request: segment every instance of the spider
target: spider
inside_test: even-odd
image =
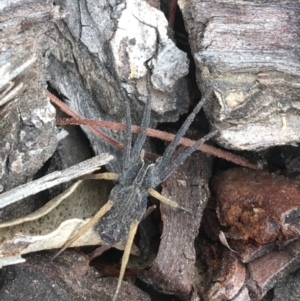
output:
[[[163,202],[175,207],[185,210],[175,202],[160,195],[154,188],[164,181],[175,172],[179,165],[183,163],[187,157],[191,155],[197,148],[207,140],[216,135],[216,132],[211,132],[196,142],[193,146],[177,156],[177,158],[172,159],[176,147],[205,102],[205,97],[199,102],[180,128],[173,140],[168,146],[159,162],[148,164],[144,163],[144,155],[143,146],[145,142],[150,121],[151,109],[151,99],[148,86],[147,84],[148,96],[143,115],[140,131],[132,148],[131,115],[129,102],[127,97],[125,97],[125,118],[126,122],[125,141],[125,146],[122,171],[119,176],[115,174],[111,177],[106,177],[105,173],[101,178],[117,179],[117,184],[111,191],[108,202],[100,209],[92,219],[88,222],[70,239],[65,244],[55,257],[68,247],[90,228],[94,225],[101,238],[104,243],[111,246],[126,241],[118,282],[113,301],[116,300],[120,289],[136,232],[139,224],[147,210],[147,199],[149,194]]]

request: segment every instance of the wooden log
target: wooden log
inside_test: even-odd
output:
[[[300,17],[300,3],[292,1],[275,1],[266,1],[259,3],[252,1],[243,2],[218,0],[214,1],[180,0],[177,2],[181,8],[189,36],[192,51],[197,68],[198,85],[204,93],[211,86],[213,90],[211,101],[205,109],[212,126],[221,132],[217,140],[221,145],[229,148],[241,150],[256,150],[263,149],[276,145],[292,144],[300,141],[299,127],[300,123],[299,111],[300,41],[299,21]]]
[[[45,54],[51,46],[51,40],[46,41],[49,35],[49,22],[61,18],[65,15],[58,7],[49,2],[38,0],[24,3],[16,3],[16,1],[5,1],[1,3],[0,27],[1,33],[0,42],[1,46],[0,59],[0,126],[1,130],[0,137],[0,192],[4,191],[30,180],[34,174],[38,171],[54,152],[58,143],[67,134],[62,131],[58,131],[55,126],[55,109],[46,98],[44,94],[46,79],[43,69],[45,62]]]

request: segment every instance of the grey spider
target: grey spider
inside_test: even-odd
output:
[[[151,164],[146,164],[143,158],[144,154],[143,147],[147,134],[147,129],[150,123],[151,107],[151,101],[150,92],[148,97],[142,120],[141,129],[132,148],[131,115],[129,101],[125,96],[126,129],[125,136],[125,147],[122,173],[118,177],[117,185],[112,189],[108,201],[89,222],[85,225],[70,239],[65,244],[61,250],[56,256],[68,247],[94,224],[103,242],[108,245],[114,245],[126,241],[117,288],[113,300],[116,300],[120,289],[138,225],[142,219],[147,209],[147,198],[149,194],[172,206],[183,209],[176,203],[162,196],[153,189],[174,173],[180,164],[198,148],[202,144],[207,140],[214,136],[217,132],[211,132],[198,141],[192,146],[172,160],[173,155],[176,147],[205,102],[205,97],[199,102],[180,128],[173,140],[168,146],[159,162]]]

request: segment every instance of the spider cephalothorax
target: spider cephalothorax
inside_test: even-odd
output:
[[[113,206],[99,221],[96,226],[102,240],[109,245],[113,245],[120,242],[124,241],[128,236],[130,226],[134,220],[141,220],[147,208],[147,200],[148,194],[146,186],[147,172],[149,169],[147,165],[143,164],[134,181],[128,185],[124,185],[121,180],[112,190],[109,197],[113,202]]]

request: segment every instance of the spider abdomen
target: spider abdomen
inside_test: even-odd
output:
[[[147,208],[147,201],[148,193],[146,189],[139,186],[140,185],[135,184],[125,187],[119,184],[113,188],[109,197],[110,200],[113,200],[114,204],[110,211],[108,212],[101,218],[96,226],[96,228],[100,236],[102,241],[108,245],[113,245],[122,242],[126,240],[128,236],[130,226],[132,222],[136,220],[140,221],[142,218]]]

